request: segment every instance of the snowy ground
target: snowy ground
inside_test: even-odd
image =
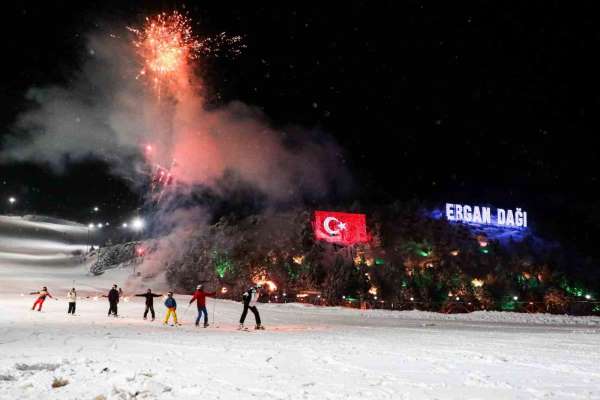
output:
[[[59,242],[49,236],[29,238],[45,243],[28,242],[27,246],[15,246],[15,237],[8,242],[0,238],[0,399],[249,399],[600,399],[600,317],[575,318],[571,317],[504,313],[475,313],[467,315],[446,315],[418,312],[359,311],[349,309],[308,307],[295,304],[263,304],[259,306],[267,331],[240,332],[235,329],[241,308],[238,302],[208,300],[211,320],[215,309],[215,324],[207,329],[192,327],[193,308],[186,312],[187,296],[177,295],[183,326],[173,327],[142,320],[143,301],[135,298],[120,305],[121,319],[107,318],[106,299],[93,300],[93,296],[106,290],[112,282],[123,283],[128,271],[115,271],[96,277],[85,275],[85,268],[68,257],[70,242],[61,250]],[[62,298],[74,279],[85,298],[78,302],[78,316],[66,316],[67,302],[48,300],[42,313],[29,310],[35,297],[25,294],[43,284]],[[66,379],[68,384],[55,390],[51,386],[54,378]],[[165,316],[162,302],[157,298],[158,318]],[[43,260],[27,258],[27,254],[41,256]],[[0,226],[0,236],[7,233]],[[64,263],[56,263],[62,256]]]

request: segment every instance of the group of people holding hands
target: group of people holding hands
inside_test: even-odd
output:
[[[239,324],[239,330],[245,330],[244,322],[249,309],[254,314],[256,323],[255,329],[264,329],[261,322],[260,315],[256,306],[260,296],[261,288],[261,284],[256,284],[243,293],[243,309]],[[203,316],[203,328],[209,327],[208,317],[208,313],[206,305],[206,297],[212,297],[216,296],[216,292],[212,292],[204,291],[203,285],[199,284],[189,301],[189,305],[196,302],[198,314],[195,322],[196,327],[200,326],[200,322]],[[123,295],[122,290],[115,284],[109,291],[107,295],[101,296],[108,298],[109,303],[108,316],[118,317],[118,304],[120,299]],[[173,296],[173,292],[169,291],[166,296],[164,304],[167,310],[163,324],[169,324],[172,316],[174,325],[179,325],[177,314],[177,302]],[[163,294],[154,294],[150,288],[145,293],[135,294],[136,297],[141,297],[145,298],[145,310],[143,314],[143,319],[147,320],[149,312],[153,322],[156,316],[154,308],[154,299],[158,297],[165,297]],[[29,293],[38,295],[33,305],[32,310],[41,311],[44,301],[48,298],[53,298],[45,285],[41,290]],[[66,298],[69,304],[67,313],[75,316],[77,297],[77,293],[74,287],[68,291]]]

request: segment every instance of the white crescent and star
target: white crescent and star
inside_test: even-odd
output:
[[[340,232],[347,229],[347,224],[340,221],[337,218],[333,217],[327,217],[323,222],[323,227],[328,234],[333,236],[341,234],[340,233]],[[331,223],[334,222],[337,224],[337,228],[332,230]]]

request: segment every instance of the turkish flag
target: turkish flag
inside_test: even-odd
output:
[[[368,236],[366,228],[366,218],[365,214],[346,213],[341,212],[319,211],[315,211],[315,216],[313,224],[315,235],[317,239],[341,245],[352,245],[356,243],[363,243],[368,241]]]

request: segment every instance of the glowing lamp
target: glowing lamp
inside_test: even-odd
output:
[[[132,221],[131,225],[134,230],[139,230],[143,229],[144,225],[145,225],[144,220],[138,217]]]

